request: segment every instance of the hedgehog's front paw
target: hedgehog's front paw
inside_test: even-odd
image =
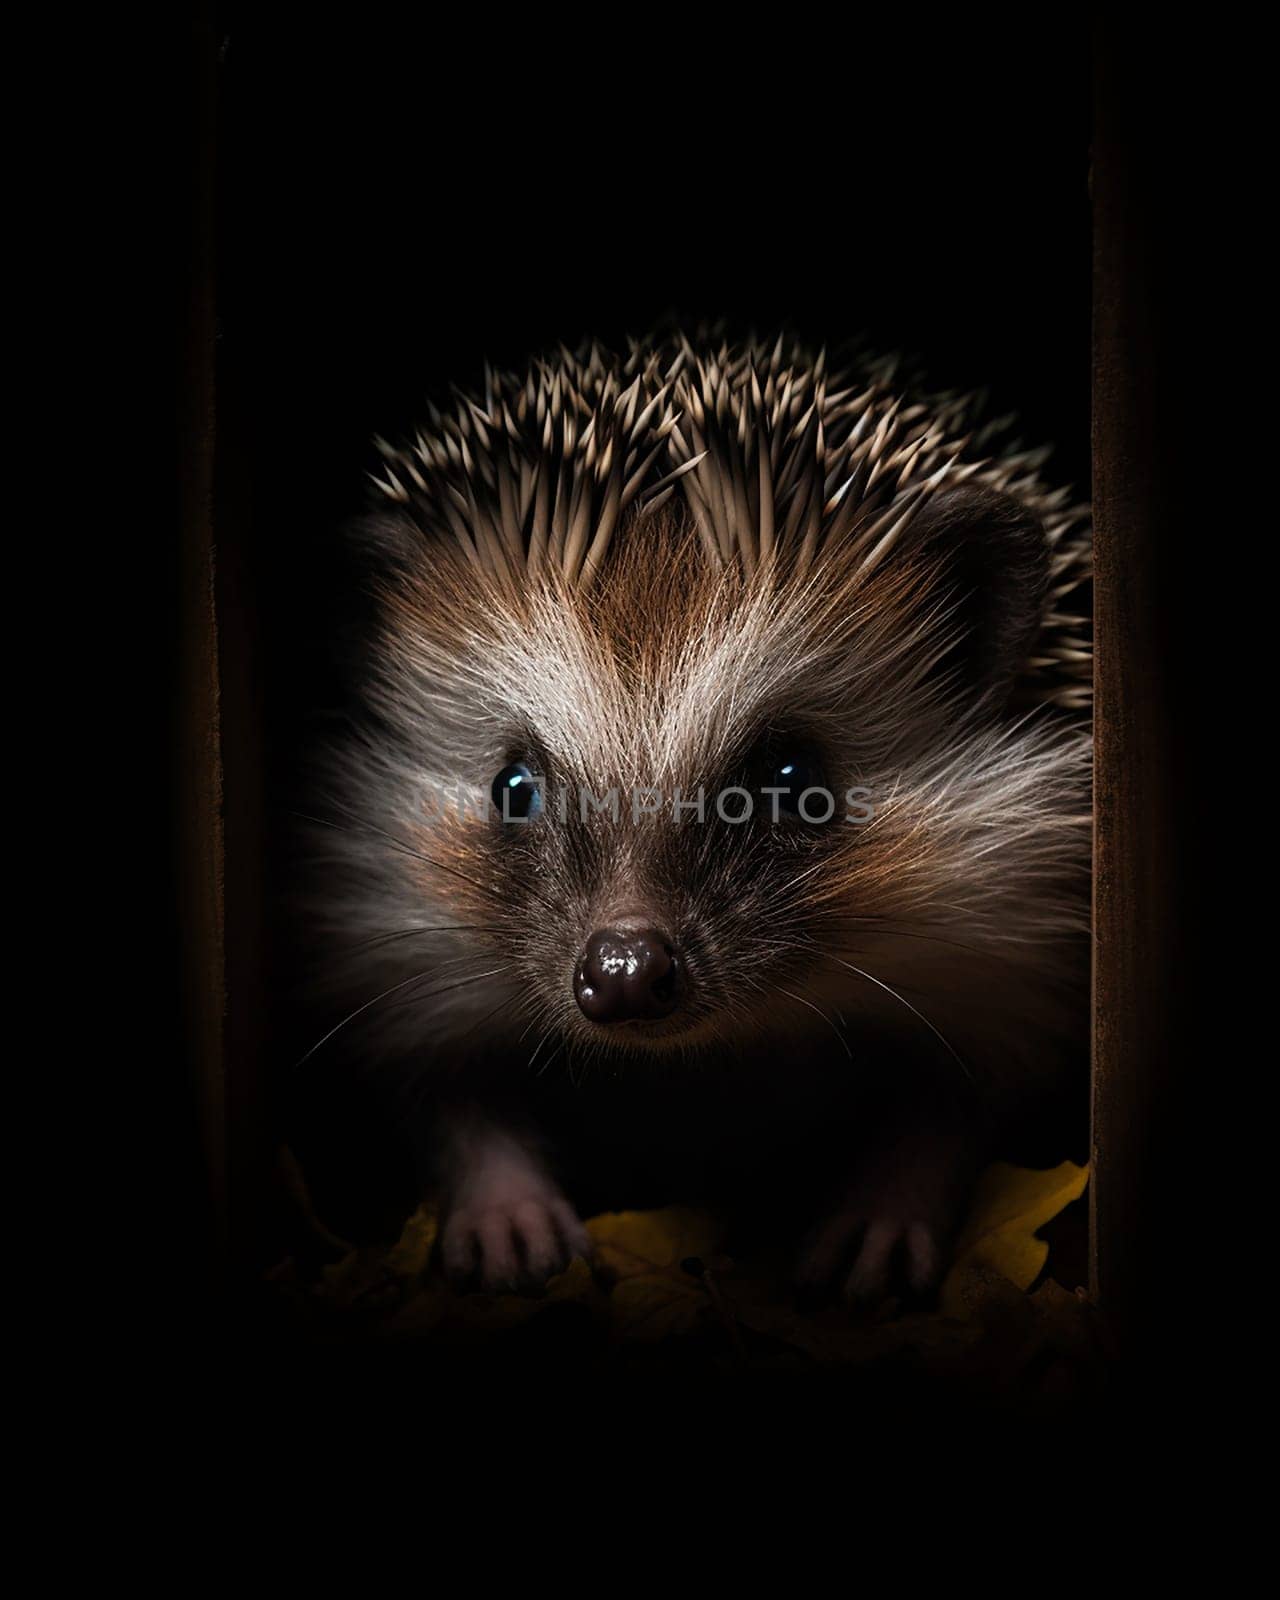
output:
[[[506,1129],[474,1116],[446,1126],[444,1146],[444,1198],[439,1250],[445,1274],[457,1287],[499,1291],[533,1292],[566,1267],[575,1255],[590,1256],[590,1240],[581,1222],[532,1145]]]
[[[590,1257],[591,1241],[572,1206],[552,1187],[545,1191],[486,1197],[449,1212],[441,1231],[441,1257],[445,1274],[456,1287],[491,1292],[537,1292],[548,1279],[565,1270],[574,1256]]]
[[[579,1255],[589,1258],[592,1244],[577,1214],[551,1176],[533,1143],[474,1113],[444,1125],[443,1196],[440,1257],[445,1275],[457,1288],[534,1293]]]
[[[930,1132],[896,1137],[870,1152],[866,1166],[810,1235],[802,1251],[796,1274],[797,1289],[807,1300],[839,1295],[855,1305],[873,1305],[892,1297],[921,1301],[936,1292],[949,1261],[951,1244],[974,1173],[973,1151],[961,1137]]]
[[[837,1211],[815,1231],[802,1251],[796,1277],[798,1290],[805,1299],[830,1298],[838,1294],[851,1303],[871,1306],[894,1296],[924,1299],[938,1287],[946,1264],[952,1228],[949,1219],[887,1214],[858,1208]]]

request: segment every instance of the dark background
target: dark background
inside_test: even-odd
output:
[[[218,300],[224,423],[251,479],[257,545],[273,585],[296,602],[272,626],[307,625],[305,601],[335,524],[361,504],[372,435],[414,425],[430,392],[479,379],[483,359],[510,365],[556,341],[641,333],[662,315],[726,319],[735,329],[791,327],[817,345],[866,332],[879,346],[917,353],[941,385],[990,386],[996,408],[1020,411],[1028,437],[1059,445],[1051,472],[1087,493],[1089,374],[1089,46],[1084,26],[989,28],[769,32],[747,48],[738,25],[662,40],[655,22],[586,50],[584,37],[550,38],[542,25],[493,20],[429,34],[347,21],[333,30],[270,26],[233,6],[220,18]],[[599,14],[599,28],[635,30],[644,16]]]
[[[877,343],[918,353],[941,383],[992,387],[996,403],[1020,410],[1030,436],[1058,442],[1057,474],[1088,488],[1090,58],[1085,24],[968,25],[954,33],[906,21],[895,30],[775,28],[748,46],[741,24],[667,38],[641,13],[599,14],[600,42],[501,19],[429,34],[347,20],[336,29],[266,26],[252,11],[220,14],[218,277],[221,380],[237,382],[239,435],[270,530],[264,541],[285,554],[292,580],[305,582],[313,543],[360,500],[370,434],[414,423],[429,391],[478,378],[484,358],[507,365],[553,342],[591,334],[615,341],[669,313],[769,331],[786,324],[818,344],[866,331]]]
[[[1048,475],[1088,496],[1090,372],[1090,53],[1086,19],[886,26],[781,17],[700,27],[660,14],[595,12],[553,34],[546,21],[438,14],[432,31],[344,18],[340,27],[264,20],[250,8],[225,6],[210,17],[219,48],[213,117],[217,415],[214,496],[228,874],[226,885],[231,1225],[252,1261],[275,1248],[255,1182],[287,1109],[275,1087],[312,1036],[288,998],[298,974],[288,921],[274,909],[285,878],[300,756],[342,692],[332,647],[352,613],[353,572],[342,551],[341,522],[362,505],[372,436],[413,427],[429,395],[558,342],[592,334],[612,343],[668,317],[726,320],[731,331],[791,329],[815,345],[858,337],[917,356],[937,385],[989,388],[994,413],[1017,410],[1027,440],[1056,444]]]

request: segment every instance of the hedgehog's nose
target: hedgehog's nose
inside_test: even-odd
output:
[[[634,1020],[655,1020],[669,1015],[678,1003],[681,984],[681,963],[675,947],[660,931],[650,928],[635,931],[604,930],[593,934],[575,973],[574,991],[580,1009],[591,1022],[605,1024]]]

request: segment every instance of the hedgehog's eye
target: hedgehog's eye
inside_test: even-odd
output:
[[[525,763],[517,762],[505,766],[492,781],[491,794],[496,814],[500,821],[527,821],[536,816],[541,808],[540,780]]]
[[[765,793],[776,807],[775,814],[797,815],[808,821],[825,820],[828,808],[823,771],[816,761],[797,754],[778,761],[774,766]],[[801,810],[801,800],[808,790],[819,790],[817,794],[808,795]]]

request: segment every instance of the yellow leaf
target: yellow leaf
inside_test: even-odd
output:
[[[512,1293],[458,1295],[442,1285],[438,1292],[446,1308],[446,1319],[450,1327],[478,1335],[501,1332],[520,1327],[542,1313],[548,1306],[565,1302],[587,1299],[593,1286],[589,1266],[580,1258],[575,1258],[564,1272],[550,1279],[542,1295],[534,1297]]]
[[[1023,1290],[1028,1290],[1045,1265],[1049,1246],[1035,1234],[1084,1192],[1088,1178],[1088,1168],[1065,1160],[1055,1168],[1044,1170],[1025,1169],[998,1162],[989,1167],[978,1182],[970,1212],[958,1238],[954,1261],[941,1290],[940,1305],[944,1315],[963,1318],[968,1310],[962,1289],[966,1274],[977,1268],[993,1271]]]
[[[688,1257],[703,1258],[716,1252],[724,1226],[713,1217],[691,1208],[675,1206],[652,1211],[608,1213],[590,1219],[586,1225],[595,1245],[596,1265],[615,1281],[608,1305],[614,1330],[628,1339],[654,1340],[691,1330],[706,1313],[709,1303],[702,1285],[681,1266]]]
[[[679,1205],[656,1210],[603,1213],[589,1220],[586,1225],[596,1247],[597,1264],[621,1279],[662,1269],[676,1268],[687,1257],[703,1257],[716,1251],[724,1225],[706,1213]]]
[[[369,1312],[391,1310],[411,1296],[426,1270],[437,1232],[437,1223],[433,1212],[424,1205],[410,1216],[395,1244],[389,1247],[351,1249],[341,1260],[324,1267],[316,1298],[340,1311],[358,1306]]]
[[[424,1205],[409,1218],[394,1246],[355,1251],[325,1270],[317,1296],[337,1310],[358,1310],[377,1316],[393,1337],[417,1337],[439,1331],[482,1335],[520,1328],[550,1304],[576,1301],[620,1338],[646,1342],[687,1333],[727,1314],[759,1333],[822,1360],[860,1359],[893,1337],[893,1329],[848,1329],[844,1322],[796,1313],[784,1285],[785,1267],[766,1256],[728,1264],[723,1305],[708,1292],[708,1282],[683,1269],[689,1257],[714,1264],[724,1243],[725,1223],[706,1212],[683,1206],[597,1215],[585,1224],[594,1244],[598,1279],[581,1259],[548,1283],[543,1297],[458,1295],[428,1268],[439,1227],[434,1212]],[[933,1320],[939,1342],[959,1335],[955,1319],[972,1324],[978,1299],[990,1310],[992,1294],[1001,1284],[1018,1299],[1043,1270],[1049,1248],[1036,1232],[1085,1191],[1088,1169],[1065,1162],[1042,1172],[997,1163],[982,1173],[941,1294],[941,1310],[951,1322]],[[909,1322],[916,1345],[925,1336],[920,1318]]]
[[[420,1277],[426,1270],[438,1231],[437,1219],[432,1209],[423,1205],[408,1219],[397,1242],[388,1254],[387,1265],[393,1272],[406,1277]]]

